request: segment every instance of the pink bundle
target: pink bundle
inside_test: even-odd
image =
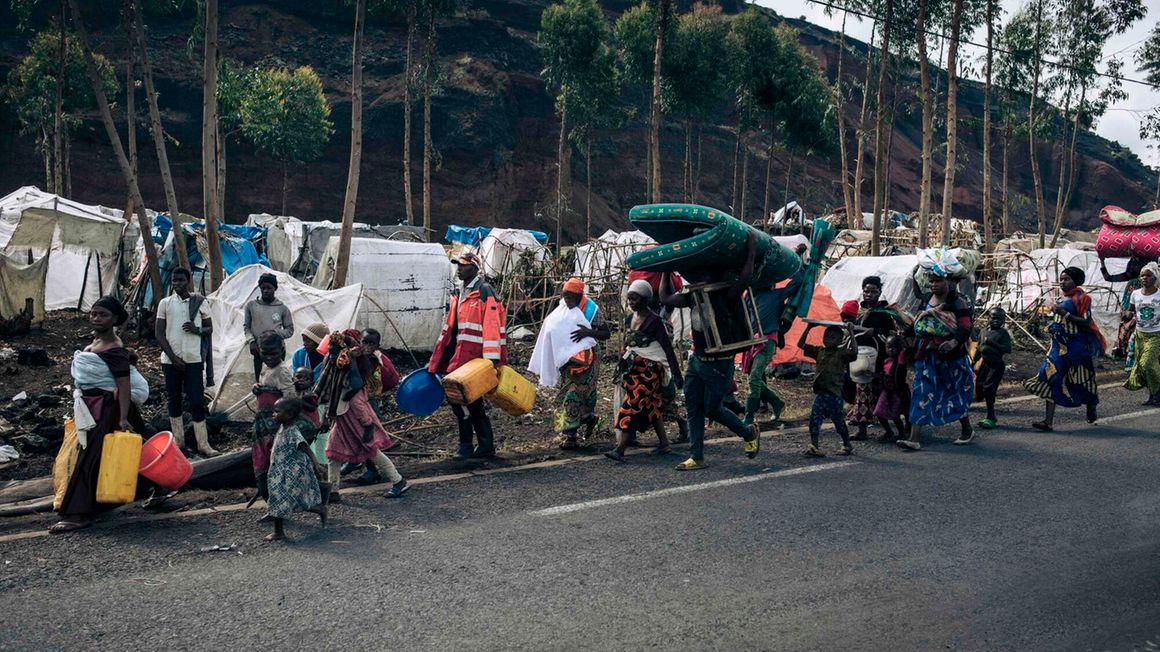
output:
[[[1100,213],[1100,218],[1103,223],[1097,237],[1096,250],[1101,258],[1117,257],[1115,258],[1136,257],[1148,259],[1155,259],[1160,256],[1160,210],[1137,215],[1116,206],[1106,206]]]

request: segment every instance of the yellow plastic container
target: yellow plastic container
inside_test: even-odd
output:
[[[124,504],[132,502],[136,496],[137,480],[143,442],[141,436],[130,432],[117,431],[105,436],[102,451],[95,497],[97,502],[109,504]]]
[[[498,377],[494,364],[488,359],[475,359],[466,363],[444,377],[442,383],[448,402],[459,405],[466,405],[472,403],[488,394],[498,385]]]
[[[530,412],[534,406],[536,395],[536,387],[510,366],[505,366],[498,368],[498,386],[486,396],[492,403],[511,416],[521,416]]]

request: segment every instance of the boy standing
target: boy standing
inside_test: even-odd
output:
[[[830,419],[844,442],[838,455],[851,455],[853,451],[846,420],[842,389],[849,363],[857,359],[857,345],[853,335],[854,324],[847,321],[845,328],[845,343],[843,347],[843,329],[837,326],[827,326],[824,332],[822,347],[805,343],[809,332],[817,324],[808,324],[798,340],[798,345],[808,357],[812,357],[816,362],[816,372],[813,384],[815,394],[808,426],[810,439],[805,455],[812,457],[824,457],[825,453],[819,448],[820,430],[823,420]]]
[[[1005,356],[1013,351],[1013,342],[1005,327],[1006,314],[1002,308],[995,307],[991,313],[988,333],[982,339],[976,351],[974,360],[977,371],[975,390],[975,399],[986,401],[987,417],[978,423],[981,428],[992,429],[998,425],[994,407],[998,388],[1003,378],[1005,370]]]
[[[155,322],[155,336],[162,351],[161,362],[165,382],[171,431],[180,448],[185,449],[183,395],[188,403],[199,453],[206,457],[215,456],[219,453],[209,445],[205,410],[203,375],[202,337],[212,332],[212,325],[204,297],[191,294],[189,290],[191,275],[188,269],[178,267],[172,271],[170,281],[173,293],[160,301]]]
[[[252,357],[255,380],[259,381],[262,371],[262,360],[258,340],[260,336],[269,331],[276,333],[284,340],[291,338],[294,330],[291,312],[287,306],[276,298],[275,294],[278,286],[277,277],[271,273],[263,273],[258,280],[259,297],[249,302],[245,307],[244,330]]]

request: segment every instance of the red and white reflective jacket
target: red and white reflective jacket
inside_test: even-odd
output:
[[[473,359],[484,358],[492,361],[501,366],[507,364],[506,310],[491,287],[481,280],[460,302],[458,294],[452,294],[446,319],[428,365],[428,371],[441,374],[449,373]]]

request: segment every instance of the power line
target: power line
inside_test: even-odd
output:
[[[876,22],[885,22],[882,16],[840,6],[825,0],[805,0],[811,3],[827,7],[872,20]],[[1160,87],[1147,81],[1104,73],[1097,70],[1091,71],[1097,76],[1141,85],[1154,90],[1160,90]],[[1077,67],[1040,57],[1039,62],[1046,65],[1079,72],[1088,72]],[[987,45],[959,38],[956,42],[960,44],[965,44],[986,49]],[[948,35],[924,29],[925,34],[952,41]],[[992,50],[1003,54],[1013,55],[1013,52],[992,45]],[[868,46],[873,48],[873,43]]]

